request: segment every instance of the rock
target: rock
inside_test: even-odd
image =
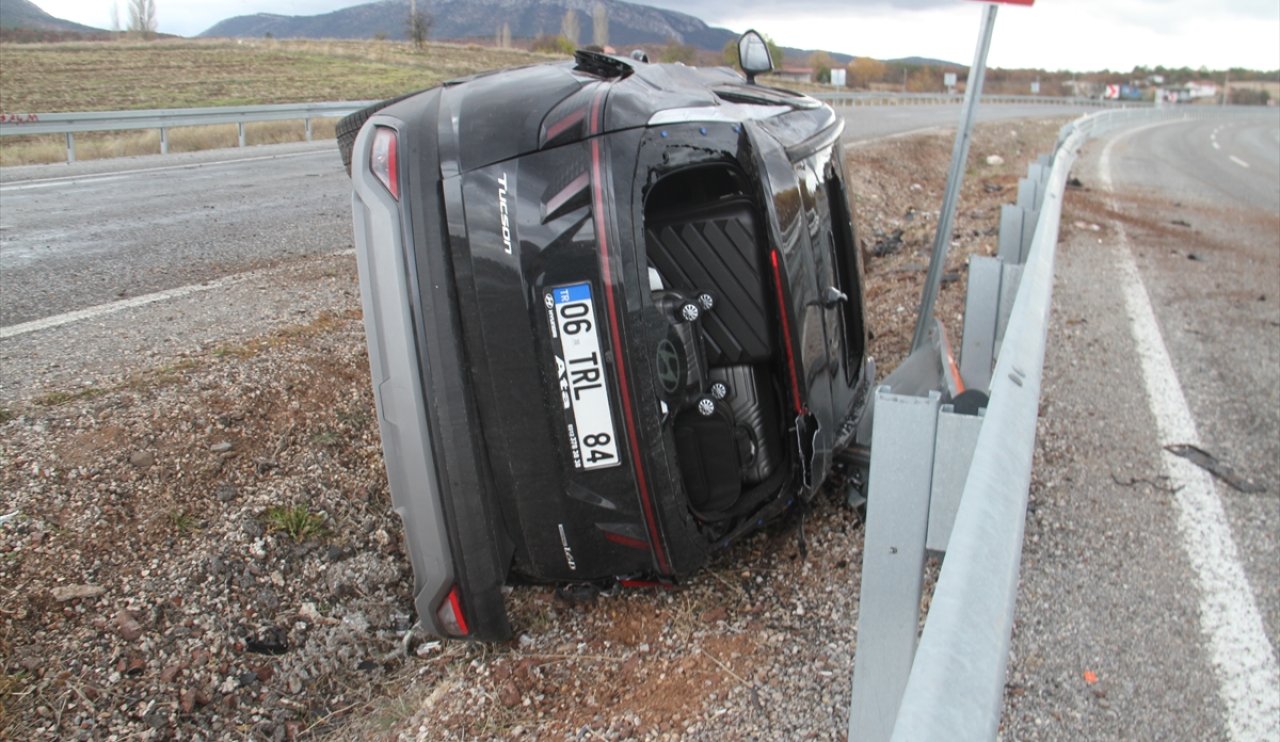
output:
[[[156,460],[154,452],[144,451],[139,451],[130,455],[129,459],[129,463],[136,468],[145,469],[154,465]]]
[[[912,183],[908,189],[912,192],[922,192],[925,188],[919,183]]]
[[[278,655],[288,651],[287,632],[280,627],[272,626],[261,632],[258,636],[246,639],[245,645],[247,650],[252,653]]]
[[[1002,166],[1005,162],[1004,158],[999,155],[993,154],[986,157],[986,164],[990,166]]]
[[[230,442],[222,441],[210,446],[210,451],[214,453],[224,453],[232,450],[233,446]]]
[[[188,714],[192,713],[196,704],[196,691],[193,689],[189,689],[180,694],[180,707],[183,713]]]
[[[146,667],[146,663],[144,658],[138,655],[134,655],[127,658],[124,667],[124,674],[130,676],[136,677],[142,675]]]
[[[169,683],[173,681],[181,671],[181,665],[169,665],[162,670],[160,674],[160,680],[166,683]]]
[[[97,597],[105,592],[105,588],[97,585],[69,585],[55,588],[51,591],[54,598],[57,602],[66,602],[77,599],[85,599]]]
[[[228,484],[222,484],[217,487],[215,491],[216,498],[221,502],[225,503],[234,500],[238,495],[238,490],[234,485]]]
[[[718,607],[705,611],[700,614],[700,618],[704,623],[713,624],[727,619],[728,615],[727,610],[723,607]]]
[[[133,613],[127,610],[120,610],[115,617],[115,622],[118,634],[127,641],[135,641],[140,638],[143,633],[143,628]]]
[[[518,706],[521,702],[521,695],[513,682],[509,681],[500,688],[498,693],[499,701],[504,707],[511,708]]]

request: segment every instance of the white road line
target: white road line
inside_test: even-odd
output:
[[[1240,166],[1245,168],[1249,168],[1250,166],[1247,162],[1233,155],[1228,157],[1231,161]]]
[[[1212,145],[1215,150],[1220,150],[1221,148],[1219,143],[1215,141],[1211,143],[1213,144]]]
[[[45,187],[67,182],[87,182],[107,180],[129,175],[159,173],[167,171],[196,169],[210,166],[234,164],[257,161],[283,159],[324,154],[328,150],[320,148],[303,152],[257,156],[197,163],[192,163],[91,174],[71,176],[62,176],[24,181],[7,185],[0,185],[0,192],[23,190]]]
[[[201,284],[191,285],[140,296],[52,316],[20,324],[0,328],[0,340],[24,334],[52,328],[71,323],[92,319],[127,309],[185,296],[226,286],[243,279],[248,274],[240,274]]]
[[[261,275],[265,271],[252,271],[224,277],[204,283],[175,288],[52,316],[28,322],[4,327],[0,327],[0,339],[5,339],[29,333],[53,328],[76,322],[93,319],[117,312],[154,303],[183,297],[202,292],[226,287],[255,276]],[[347,256],[354,255],[354,248],[330,253],[325,256]]]
[[[1176,517],[1183,544],[1199,582],[1201,630],[1208,640],[1210,657],[1219,681],[1219,694],[1226,707],[1228,731],[1233,741],[1275,739],[1280,725],[1280,668],[1267,636],[1211,475],[1184,459],[1166,451],[1162,453],[1165,470],[1175,491]],[[1199,445],[1196,427],[1151,307],[1150,300],[1135,263],[1122,224],[1117,222],[1119,268],[1127,311],[1141,364],[1149,405],[1154,416],[1161,446],[1176,443]],[[1109,140],[1100,157],[1099,173],[1104,189],[1111,191],[1110,149],[1124,134]]]

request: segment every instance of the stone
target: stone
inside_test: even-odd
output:
[[[145,469],[154,465],[156,460],[154,452],[140,451],[130,455],[129,459],[129,463],[136,468]]]
[[[53,588],[51,592],[54,598],[58,602],[66,602],[77,599],[85,599],[97,597],[105,592],[105,588],[97,585],[69,585]]]
[[[133,613],[127,610],[120,610],[115,617],[115,622],[118,634],[127,641],[135,641],[140,638],[143,633],[143,628]]]

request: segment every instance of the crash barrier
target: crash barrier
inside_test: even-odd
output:
[[[869,430],[858,434],[871,440],[865,541],[848,737],[859,740],[995,740],[1001,714],[1018,579],[1062,199],[1069,170],[1086,139],[1111,129],[1178,119],[1277,113],[1256,107],[1183,107],[1167,109],[1111,110],[1083,117],[1062,128],[1054,154],[1033,163],[1019,185],[1017,202],[1002,209],[998,255],[970,261],[961,357],[957,369],[941,325],[936,323],[929,342],[908,357],[875,391]],[[926,554],[945,554],[922,632],[917,640]],[[987,400],[976,394],[961,389],[988,391]]]
[[[146,129],[158,129],[161,135],[160,152],[167,155],[169,149],[168,131],[172,128],[233,123],[238,125],[238,145],[246,146],[245,124],[287,120],[303,120],[307,142],[311,140],[313,118],[344,116],[371,104],[375,101],[349,101],[345,102],[312,103],[203,108],[67,113],[26,113],[0,114],[0,136],[66,135],[67,163],[75,162],[75,133]],[[813,96],[834,106],[869,106],[961,103],[963,96],[942,94],[884,93],[818,93]],[[1045,96],[983,96],[982,101],[988,104],[1027,103],[1076,106],[1103,105],[1108,102],[1077,98],[1056,98]]]
[[[283,104],[230,107],[34,114],[0,114],[0,136],[66,135],[67,163],[75,162],[75,133],[147,129],[158,129],[161,135],[160,150],[163,155],[168,153],[168,130],[172,128],[237,123],[239,147],[246,146],[245,125],[251,123],[296,120],[302,120],[307,141],[312,141],[312,119],[344,116],[369,105],[374,101]]]
[[[961,104],[964,99],[963,93],[913,93],[891,92],[824,92],[808,94],[832,106],[938,105]],[[1007,95],[985,94],[980,98],[980,104],[1023,104],[1070,107],[1125,108],[1151,107],[1151,104],[1138,101],[1121,103],[1111,100],[1081,97],[1068,97],[1029,95]]]

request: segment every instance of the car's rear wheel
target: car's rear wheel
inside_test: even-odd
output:
[[[341,118],[335,128],[337,142],[344,167],[350,176],[352,155],[356,137],[366,121],[376,113],[387,107],[414,95],[421,91],[414,92],[388,99],[366,107]]]

